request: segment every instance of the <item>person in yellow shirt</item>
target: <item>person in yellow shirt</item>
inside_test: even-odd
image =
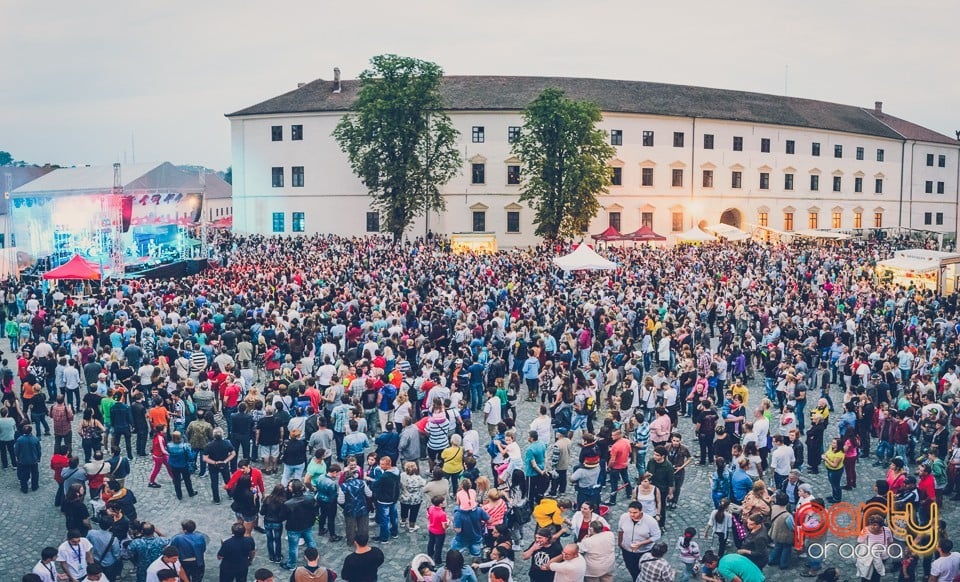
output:
[[[744,406],[748,406],[748,399],[749,395],[747,387],[742,383],[740,381],[736,381],[734,385],[732,386],[731,391],[734,396],[739,395],[741,399]]]
[[[832,490],[832,494],[828,501],[832,503],[839,503],[842,499],[842,490],[840,484],[844,469],[844,463],[845,453],[840,443],[840,439],[833,439],[830,448],[822,455],[828,475],[828,479]]]
[[[566,531],[564,527],[565,522],[564,513],[572,508],[572,503],[570,500],[563,498],[558,499],[550,497],[545,497],[533,508],[532,515],[536,521],[539,528],[549,528],[553,530],[552,539],[557,540]]]

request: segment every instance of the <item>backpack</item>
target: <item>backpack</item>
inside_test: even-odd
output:
[[[561,428],[570,429],[572,425],[572,413],[570,407],[565,407],[556,411],[551,423],[553,429]]]

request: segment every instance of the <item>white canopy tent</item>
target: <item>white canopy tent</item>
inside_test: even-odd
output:
[[[565,271],[592,270],[612,270],[617,268],[616,263],[602,257],[586,244],[581,243],[574,251],[564,256],[554,258],[553,261],[557,267]]]
[[[685,242],[690,243],[715,242],[718,238],[698,228],[694,227],[686,231],[674,235],[677,243]]]
[[[705,227],[705,230],[712,232],[717,236],[725,239],[729,241],[736,242],[749,239],[751,238],[751,234],[730,225],[720,223]]]

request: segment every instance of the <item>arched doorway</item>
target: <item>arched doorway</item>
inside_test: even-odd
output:
[[[736,228],[741,228],[742,220],[742,213],[737,209],[730,208],[726,210],[721,214],[720,223],[735,227]]]

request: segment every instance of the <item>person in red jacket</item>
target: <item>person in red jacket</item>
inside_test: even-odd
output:
[[[55,449],[55,453],[51,456],[50,463],[50,468],[52,469],[54,479],[58,484],[58,490],[55,499],[55,505],[59,507],[63,501],[64,492],[62,488],[63,482],[62,470],[69,466],[69,448],[65,445],[61,445]]]
[[[929,520],[929,509],[932,503],[936,502],[936,493],[935,480],[932,474],[930,465],[926,463],[920,463],[917,468],[917,478],[918,480],[917,487],[920,498],[920,514]]]
[[[252,467],[250,459],[245,459],[238,462],[238,468],[231,476],[228,482],[224,486],[225,490],[232,491],[241,477],[244,475],[249,475],[253,492],[262,499],[265,497],[265,486],[262,473],[259,469]],[[265,534],[265,530],[259,525],[259,516],[254,524],[254,530]]]

